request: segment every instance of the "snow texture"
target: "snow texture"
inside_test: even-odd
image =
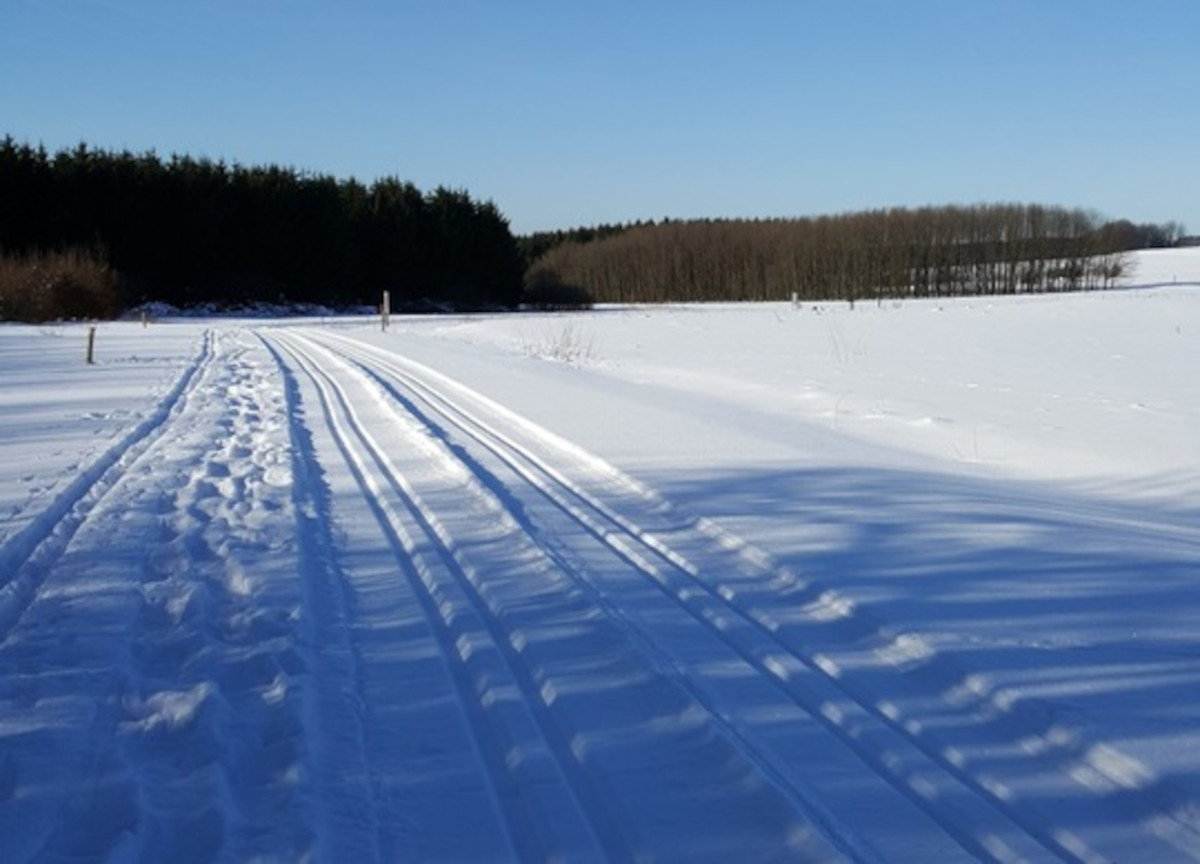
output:
[[[96,366],[84,365],[85,325],[0,326],[0,861],[82,861],[1196,861],[1200,855],[1200,249],[1143,252],[1127,290],[1086,294],[848,304],[610,307],[588,313],[394,318],[387,333],[371,318],[177,319],[99,325]]]

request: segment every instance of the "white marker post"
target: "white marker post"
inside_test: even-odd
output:
[[[383,333],[387,331],[389,323],[390,309],[390,292],[386,290],[383,293],[381,308],[381,325]]]

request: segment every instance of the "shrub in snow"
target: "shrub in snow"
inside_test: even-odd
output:
[[[100,254],[78,249],[9,258],[0,258],[0,319],[35,323],[55,320],[113,318],[120,311],[120,291],[117,277]]]

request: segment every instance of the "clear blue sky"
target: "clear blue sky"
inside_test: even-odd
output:
[[[496,202],[518,232],[644,218],[808,215],[886,206],[1011,201],[1081,206],[1137,221],[1178,221],[1200,234],[1200,0],[645,0],[203,0],[0,0],[0,133],[55,150],[81,142],[105,148],[188,154],[250,165],[273,163],[365,182],[391,174],[430,190],[441,183]]]

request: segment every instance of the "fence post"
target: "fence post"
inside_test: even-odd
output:
[[[390,292],[386,290],[383,293],[381,308],[381,323],[382,331],[386,332],[389,324],[390,310]]]
[[[88,329],[86,360],[88,365],[94,365],[94,347],[96,330],[96,326],[90,325]]]

